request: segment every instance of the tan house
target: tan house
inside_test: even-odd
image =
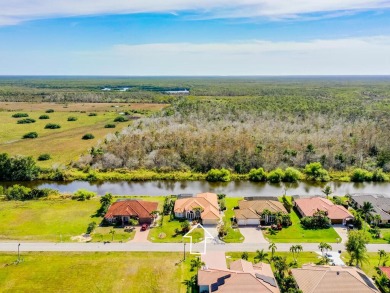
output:
[[[287,211],[281,202],[273,200],[265,200],[243,200],[239,202],[239,209],[234,210],[236,220],[239,226],[251,225],[268,224],[273,223],[275,219],[273,214],[280,212],[280,213],[287,214]],[[261,215],[266,209],[272,213],[269,215],[265,215],[262,219]]]
[[[154,221],[154,217],[152,214],[152,212],[156,211],[159,203],[155,202],[136,200],[119,200],[112,204],[105,215],[104,219],[111,223],[123,225],[128,224],[130,219],[134,219],[138,220],[140,224],[150,224]]]
[[[213,193],[200,193],[194,197],[188,198],[184,198],[176,200],[174,208],[175,217],[180,218],[185,218],[191,221],[194,220],[201,219],[204,226],[205,225],[212,225],[217,224],[221,219],[220,211],[218,202],[218,198],[217,194]]]
[[[302,217],[309,216],[313,216],[314,213],[320,210],[325,212],[330,220],[332,224],[341,224],[346,225],[348,221],[353,220],[354,216],[344,207],[340,205],[336,205],[328,199],[320,197],[314,197],[310,198],[294,199],[294,204]]]
[[[292,274],[295,279],[299,289],[304,293],[324,293],[329,292],[352,293],[366,293],[379,292],[373,281],[362,271],[356,267],[340,266],[327,266],[307,265],[303,265],[302,268],[291,269]]]
[[[206,264],[202,269],[198,271],[198,278],[199,292],[203,293],[214,292],[238,292],[253,293],[257,292],[264,293],[279,293],[280,291],[274,276],[270,265],[265,263],[254,264],[244,260],[239,260],[235,261],[230,264],[230,269],[227,268],[225,254],[217,252],[219,253],[206,257],[202,256],[202,261]]]

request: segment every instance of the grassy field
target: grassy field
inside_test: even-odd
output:
[[[51,155],[51,159],[47,161],[39,161],[38,165],[44,167],[50,167],[54,164],[66,164],[73,160],[77,160],[80,155],[96,144],[100,140],[104,139],[107,134],[119,131],[132,122],[115,123],[117,128],[103,128],[106,123],[113,123],[114,118],[118,116],[120,112],[131,110],[145,110],[156,111],[167,105],[155,104],[111,104],[107,103],[69,104],[35,103],[0,103],[0,118],[3,125],[0,130],[0,152],[6,152],[12,155],[27,155],[32,156],[36,159],[40,154],[47,153]],[[13,118],[12,115],[18,112],[28,113],[29,117],[35,119],[36,123],[24,124],[17,124],[17,120],[22,118]],[[34,139],[22,139],[22,136],[29,132],[38,132],[38,138]],[[43,129],[47,123],[54,123],[58,124],[62,127],[58,129]],[[91,140],[82,140],[81,137],[87,133],[91,133],[96,137]],[[44,114],[48,115],[51,119],[37,119]],[[78,121],[66,121],[71,116],[76,117]],[[50,113],[44,113],[47,109],[52,109],[56,112]],[[89,116],[90,113],[96,113],[96,116]]]
[[[223,220],[227,229],[227,234],[223,239],[224,242],[229,243],[240,243],[244,241],[244,237],[239,230],[240,229],[233,229],[231,226],[231,221],[230,219],[234,216],[234,212],[233,208],[238,205],[238,201],[242,200],[242,198],[225,198],[226,210],[224,211],[224,215]]]
[[[89,223],[95,221],[98,225],[103,218],[93,216],[100,206],[99,198],[95,197],[90,200],[84,201],[77,201],[69,199],[59,199],[22,201],[0,201],[0,216],[2,220],[0,223],[0,240],[46,241],[72,241],[72,237],[85,233]],[[110,227],[98,227],[93,235],[92,241],[111,241]],[[126,241],[134,238],[134,233],[123,232],[123,229],[115,228],[114,241]],[[161,208],[164,197],[126,197],[154,201],[158,201]]]
[[[182,253],[142,253],[138,252],[120,253],[115,252],[107,253],[22,253],[23,261],[17,265],[12,264],[17,258],[16,254],[0,253],[0,292],[7,292],[127,292],[186,292],[186,287],[182,282],[189,279],[193,274],[189,269],[190,257],[183,263],[176,265],[182,258]]]
[[[376,273],[375,267],[378,266],[379,261],[379,257],[378,253],[372,252],[367,252],[368,260],[367,262],[363,263],[362,270],[371,277],[377,274]],[[341,257],[347,265],[350,259],[349,256],[347,252],[342,252]]]
[[[389,244],[390,242],[390,229],[388,228],[382,228],[381,231],[381,238],[373,238],[371,233],[367,232],[367,235],[369,239],[369,243],[380,244]]]
[[[291,226],[287,228],[284,228],[280,231],[276,232],[276,234],[272,235],[266,230],[263,231],[264,235],[270,242],[281,243],[314,243],[319,242],[334,243],[338,242],[337,238],[340,238],[336,231],[331,227],[329,229],[309,230],[305,229],[301,226],[299,217],[295,210],[292,210],[290,214],[292,222]]]

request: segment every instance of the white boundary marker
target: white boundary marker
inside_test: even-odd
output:
[[[214,239],[210,232],[208,232],[199,222],[198,224],[194,226],[191,230],[184,235],[183,238],[189,238],[190,240],[190,251],[189,249],[190,254],[198,255],[202,255],[206,254],[206,251],[207,239]],[[203,229],[204,233],[204,238],[202,242],[200,242],[200,245],[203,241],[204,243],[204,251],[202,252],[193,252],[192,249],[192,244],[193,244],[192,240],[192,236],[190,236],[191,233],[194,229],[199,228],[199,227]]]

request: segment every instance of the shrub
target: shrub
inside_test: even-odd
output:
[[[44,112],[48,113],[53,113],[55,111],[53,109],[49,109]]]
[[[284,176],[284,173],[282,169],[278,168],[272,171],[268,174],[268,180],[273,183],[277,183],[281,182]]]
[[[34,119],[30,118],[26,118],[24,119],[19,120],[18,119],[17,124],[27,124],[34,123],[37,121]]]
[[[26,117],[30,116],[26,113],[16,113],[11,116],[14,118],[18,118]]]
[[[41,161],[50,160],[51,158],[50,154],[44,153],[46,154],[42,154],[38,156],[38,161]]]
[[[257,169],[251,169],[249,173],[249,180],[255,182],[267,181],[267,177],[266,173],[263,168],[259,168]]]
[[[293,206],[291,202],[289,201],[285,195],[282,196],[282,201],[284,206],[286,209],[288,213],[290,213]]]
[[[90,133],[83,135],[82,138],[84,140],[94,139],[94,135]]]
[[[129,224],[132,226],[135,226],[139,224],[139,221],[135,219],[130,218],[132,219],[129,220]]]
[[[370,172],[366,170],[359,168],[358,168],[354,170],[351,176],[351,181],[356,182],[358,182],[371,181],[373,177],[373,174]]]
[[[92,221],[94,222],[89,223],[89,225],[88,225],[86,233],[89,234],[91,234],[95,229],[97,225],[96,222]]]
[[[19,156],[11,157],[6,153],[0,153],[0,181],[28,181],[36,179],[39,173],[39,169],[36,165],[32,157],[27,157]]]
[[[129,120],[125,117],[123,116],[119,116],[115,118],[114,121],[115,122],[125,122]]]
[[[376,182],[382,182],[389,181],[389,176],[384,173],[382,169],[376,169],[373,173],[372,180]]]
[[[79,189],[72,195],[72,199],[80,201],[90,200],[92,197],[96,196],[96,193],[83,189]]]
[[[323,170],[322,166],[320,162],[312,162],[314,163],[307,164],[305,167],[304,172],[306,175],[308,180],[311,180],[325,182],[330,180],[330,178],[328,173],[324,168]]]
[[[47,129],[58,129],[62,127],[58,124],[50,123],[49,123],[47,124],[46,124],[44,128]]]
[[[37,132],[30,132],[28,133],[23,135],[23,139],[27,139],[29,138],[33,139],[38,137],[38,136]]]
[[[88,116],[97,116],[97,113],[89,113]]]
[[[39,119],[49,119],[51,118],[47,115],[43,115],[39,116]]]
[[[206,180],[212,182],[219,182],[219,181],[223,182],[227,182],[231,180],[230,171],[226,169],[222,168],[223,169],[212,169],[207,173]]]
[[[329,228],[331,224],[331,223],[330,219],[326,216],[325,212],[321,211],[317,211],[311,216],[303,217],[301,220],[301,225],[306,229],[320,229]]]
[[[287,167],[284,173],[284,175],[282,181],[287,182],[296,182],[302,178],[302,173],[298,170],[292,167]]]
[[[31,189],[27,187],[16,184],[6,190],[6,199],[9,200],[24,200],[24,199],[29,197],[29,193],[31,192]]]
[[[108,128],[114,128],[117,126],[114,124],[107,124],[103,127]]]
[[[68,117],[67,121],[77,121],[78,120],[77,117],[71,116],[69,117]]]

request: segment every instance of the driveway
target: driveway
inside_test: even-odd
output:
[[[333,225],[334,230],[337,232],[341,239],[341,243],[346,243],[348,239],[348,232],[346,226],[344,226],[340,224],[341,225]]]
[[[135,232],[136,230],[133,240],[132,240],[128,242],[135,243],[148,243],[151,241],[148,241],[149,228],[145,231],[141,231],[141,227],[136,227]]]
[[[257,229],[257,226],[246,226],[244,227],[240,227],[239,229],[241,233],[245,238],[244,242],[242,243],[268,243],[268,242],[264,237],[262,231],[259,229]]]

